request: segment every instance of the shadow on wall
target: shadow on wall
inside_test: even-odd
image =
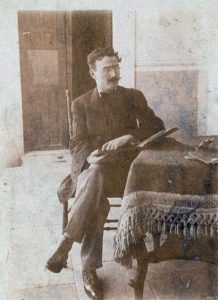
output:
[[[198,116],[198,103],[197,99],[198,87],[198,71],[194,70],[189,71],[151,71],[153,72],[140,71],[136,72],[136,88],[143,92],[150,106],[154,109],[155,113],[163,119],[167,128],[176,126],[180,128],[179,132],[174,136],[178,139],[185,142],[190,142],[193,136],[197,136]]]

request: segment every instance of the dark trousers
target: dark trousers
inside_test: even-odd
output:
[[[102,266],[102,247],[104,223],[105,223],[110,207],[107,197],[114,196],[122,196],[124,190],[130,164],[131,162],[127,161],[122,163],[118,162],[111,163],[93,164],[87,169],[82,172],[78,179],[77,188],[74,202],[69,213],[69,220],[64,233],[65,236],[77,242],[82,243],[81,250],[81,256],[83,269],[95,269]]]

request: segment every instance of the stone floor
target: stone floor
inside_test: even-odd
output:
[[[0,200],[1,198],[0,233],[1,250],[0,261],[0,300],[55,299],[87,299],[83,289],[81,274],[81,267],[79,255],[79,244],[75,244],[68,261],[68,268],[57,274],[53,274],[45,269],[45,263],[58,244],[61,237],[61,219],[62,211],[56,195],[56,189],[61,180],[70,170],[70,158],[67,151],[33,152],[24,156],[22,167],[4,169],[1,175]],[[202,262],[174,261],[150,264],[147,275],[144,290],[144,299],[218,299],[217,282],[217,267]],[[106,232],[104,238],[104,267],[99,269],[98,273],[103,285],[105,299],[134,299],[132,289],[127,285],[128,279],[136,270],[128,270],[113,262],[113,232]],[[147,245],[150,249],[153,245],[148,241]]]

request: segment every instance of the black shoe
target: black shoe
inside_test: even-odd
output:
[[[103,299],[102,296],[102,289],[101,284],[98,278],[95,270],[83,270],[82,274],[84,286],[85,291],[87,295],[90,299],[99,300]]]
[[[62,269],[62,268],[66,267],[67,257],[68,259],[68,253],[72,247],[73,242],[69,239],[68,238],[64,238],[55,252],[49,259],[47,262],[46,267],[49,270],[55,273],[59,273]]]

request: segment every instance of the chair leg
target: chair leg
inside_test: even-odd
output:
[[[148,268],[148,264],[147,249],[143,240],[142,239],[141,243],[134,245],[134,250],[133,248],[134,256],[137,261],[137,269],[135,278],[131,279],[130,278],[129,285],[134,289],[135,299],[136,300],[142,300],[143,298],[143,296],[144,284]]]
[[[68,219],[68,202],[66,201],[63,205],[63,213],[62,228],[62,233],[63,235],[66,225],[67,227]]]
[[[62,227],[62,233],[63,235],[66,225],[67,227],[68,219],[68,202],[65,202],[63,205],[63,212]],[[64,264],[64,268],[67,268],[67,259],[66,262]]]

